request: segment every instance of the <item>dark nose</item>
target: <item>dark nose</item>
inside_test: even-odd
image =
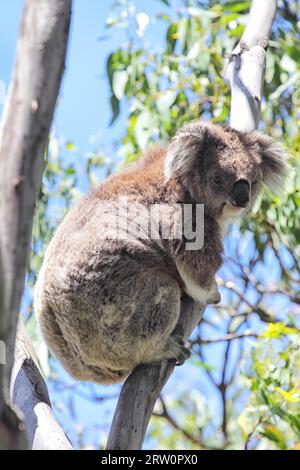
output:
[[[242,179],[235,182],[231,195],[232,204],[237,207],[245,207],[249,204],[250,196],[250,186],[249,184],[246,180]]]

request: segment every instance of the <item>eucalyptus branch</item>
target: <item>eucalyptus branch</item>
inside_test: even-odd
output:
[[[259,336],[254,332],[250,331],[246,331],[242,333],[229,333],[221,336],[205,339],[199,339],[192,342],[192,344],[199,344],[203,345],[212,344],[223,342],[228,342],[239,339],[243,339],[251,337],[256,338]]]
[[[181,433],[183,437],[190,441],[192,444],[197,446],[202,449],[208,449],[208,447],[203,443],[201,439],[196,437],[185,429],[179,425],[179,424],[172,416],[169,412],[164,400],[163,399],[161,395],[159,398],[160,403],[162,407],[162,411],[161,413],[155,412],[152,415],[166,420],[170,426],[171,426],[177,431]]]
[[[72,446],[57,421],[53,413],[49,396],[46,384],[38,367],[38,363],[35,352],[23,324],[20,320],[17,331],[16,343],[15,358],[12,374],[11,383],[11,397],[12,401],[22,413],[28,445],[33,450],[71,450]]]

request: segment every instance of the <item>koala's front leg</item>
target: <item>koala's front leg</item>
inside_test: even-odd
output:
[[[221,298],[220,293],[218,289],[218,286],[215,279],[214,279],[209,291],[209,295],[207,301],[208,304],[217,304],[220,302]]]

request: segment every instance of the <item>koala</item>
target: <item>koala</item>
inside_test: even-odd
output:
[[[228,223],[249,211],[263,184],[272,188],[277,187],[288,172],[288,154],[270,138],[258,132],[243,133],[224,125],[219,125],[199,120],[191,123],[179,130],[167,146],[155,148],[121,172],[110,177],[78,202],[68,213],[57,230],[47,249],[35,290],[35,309],[43,335],[50,349],[69,373],[77,379],[106,384],[122,381],[137,365],[171,359],[180,365],[189,355],[189,351],[176,331],[182,296],[186,294],[199,303],[218,302],[219,297],[214,276],[222,263],[223,239]],[[154,207],[162,208],[162,217],[166,225],[175,226],[174,220],[165,212],[167,208],[190,206],[194,208],[199,204],[204,206],[201,229],[203,233],[203,243],[200,249],[187,250],[185,233],[175,238],[163,236],[159,224],[153,229],[155,236],[140,236],[148,233],[147,213]],[[115,236],[116,212],[119,232],[123,230],[123,223],[129,217],[133,223],[138,218],[138,236],[127,231],[125,236]],[[120,198],[126,196],[128,204],[137,204],[143,207],[138,217],[128,212],[128,208],[120,203]],[[191,215],[193,225],[196,218]]]

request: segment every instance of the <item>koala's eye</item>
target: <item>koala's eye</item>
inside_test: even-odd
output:
[[[256,180],[252,181],[252,186],[256,186],[258,182],[259,181]]]
[[[213,180],[213,181],[216,185],[220,185],[222,182],[222,180],[220,176],[216,175],[212,178]]]

